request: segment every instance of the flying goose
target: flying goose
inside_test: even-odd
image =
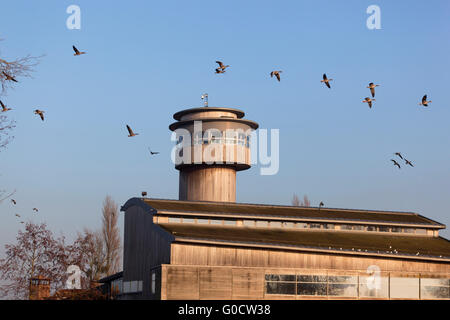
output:
[[[217,68],[216,70],[215,68],[215,73],[218,74],[225,73],[225,70],[223,70],[219,68]]]
[[[429,106],[427,105],[433,101],[429,100],[431,101],[427,101],[427,95],[424,95],[420,104],[419,102],[419,105],[422,105],[426,107]]]
[[[128,125],[126,125],[127,129],[129,133],[128,137],[132,137],[137,135],[140,133],[134,133],[130,126]]]
[[[2,108],[2,112],[5,112],[13,109],[10,108],[7,108],[1,100],[0,101],[0,105]]]
[[[155,155],[161,153],[159,152],[155,152],[151,151],[150,147],[148,147],[148,149],[151,155]]]
[[[15,214],[16,217],[20,218],[21,216],[19,214]]]
[[[370,85],[366,87],[369,88],[371,93],[372,97],[375,97],[375,87],[380,86],[377,84],[375,84],[372,82],[368,84]]]
[[[38,115],[39,115],[42,121],[44,121],[44,114],[45,112],[38,109],[37,109],[33,112]]]
[[[86,52],[80,52],[73,44],[73,49],[75,53],[74,52],[74,56],[78,56],[84,54],[86,54]]]
[[[40,211],[36,208],[31,209],[36,212]]]
[[[394,165],[398,166],[399,170],[401,168],[399,164],[393,159],[390,160],[393,161]]]
[[[17,204],[16,200],[12,199],[11,198],[11,202],[15,205]]]
[[[368,97],[366,97],[365,100],[361,101],[363,102],[367,102],[369,106],[370,109],[372,106],[372,101],[376,101],[376,99],[372,99]]]
[[[395,152],[397,153],[393,153],[399,157],[403,160],[403,158],[400,152]]]
[[[320,81],[323,82],[324,82],[328,88],[331,88],[329,82],[330,81],[334,80],[332,79],[328,79],[325,73],[323,75],[323,80]]]
[[[405,164],[407,165],[411,165],[409,166],[414,167],[412,163],[410,163],[412,162],[406,159],[403,160],[405,160]]]
[[[218,69],[220,69],[224,71],[225,71],[226,68],[231,66],[227,65],[225,65],[220,61],[216,61],[217,64],[219,64],[219,68]],[[215,70],[217,71],[217,69]]]
[[[282,80],[280,78],[280,73],[282,73],[282,71],[280,70],[276,71],[272,71],[270,74],[271,78],[272,77],[275,75],[278,81]]]
[[[8,74],[3,71],[2,72],[3,74],[6,78],[6,80],[12,81],[14,82],[18,82],[14,77]]]

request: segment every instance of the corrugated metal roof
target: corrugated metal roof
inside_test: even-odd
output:
[[[187,238],[198,239],[206,241],[211,240],[225,241],[234,242],[237,246],[241,243],[268,244],[283,246],[287,246],[311,248],[329,250],[342,250],[358,252],[367,252],[396,255],[414,255],[434,257],[438,257],[450,259],[450,241],[441,237],[384,235],[365,233],[339,232],[325,231],[294,231],[278,229],[279,230],[262,229],[246,227],[233,227],[189,224],[169,223],[159,223],[160,226],[176,236],[178,238]]]
[[[263,216],[292,217],[298,218],[317,219],[346,220],[376,222],[386,222],[425,225],[444,228],[445,226],[437,222],[412,212],[399,212],[366,210],[325,208],[309,207],[300,207],[273,205],[247,204],[220,202],[186,201],[175,200],[153,199],[144,198],[144,202],[158,211],[189,212],[200,213],[244,215]]]

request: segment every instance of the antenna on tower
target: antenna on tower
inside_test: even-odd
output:
[[[208,94],[206,93],[202,95],[201,98],[203,101],[204,99],[204,106],[207,107],[208,107]]]

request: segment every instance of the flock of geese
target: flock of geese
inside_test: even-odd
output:
[[[370,88],[371,97],[366,97],[361,101],[368,104],[369,108],[372,108],[373,102],[376,101],[375,96],[375,88],[381,85],[370,82],[366,88]],[[230,67],[230,65],[226,65],[221,61],[216,60],[218,66],[215,70],[215,74],[222,74],[226,73],[226,69]],[[326,74],[324,73],[320,82],[324,83],[327,88],[331,89],[330,81],[334,81],[332,78],[328,78]],[[282,70],[274,70],[269,73],[271,78],[275,77],[280,83]],[[13,76],[3,71],[1,71],[6,81],[18,82]],[[424,95],[419,105],[426,107],[433,101],[427,99],[427,95]],[[73,56],[80,56],[86,54],[87,52],[78,50],[74,44],[72,48],[74,52]],[[404,161],[405,161],[405,165],[413,166],[412,162],[403,157],[399,151],[394,154]],[[45,111],[39,109],[35,109],[34,114],[38,115],[43,122],[45,120],[44,115]],[[128,137],[134,137],[140,134],[134,132],[128,124],[126,126],[128,133]],[[1,113],[12,110],[12,108],[8,108],[0,99]],[[394,166],[397,166],[400,170],[401,166],[395,159],[391,159]],[[148,148],[151,156],[159,154],[159,152],[155,152]],[[324,206],[324,202],[320,202],[319,209]],[[15,206],[17,202],[11,198],[11,201]],[[33,208],[33,212],[38,212],[38,208]],[[20,215],[16,214],[19,219]],[[25,223],[22,220],[21,223]]]
[[[370,82],[367,87],[370,91],[371,97],[366,97],[361,101],[368,104],[369,108],[372,108],[373,102],[376,101],[375,96],[375,88],[381,85],[375,84],[372,82]],[[219,66],[216,70],[215,74],[225,73],[227,68],[231,66],[227,65],[224,65],[223,61],[215,61]],[[326,74],[324,73],[320,82],[324,83],[330,90],[331,88],[330,81],[334,81],[332,78],[328,78]],[[270,72],[270,77],[272,78],[275,76],[278,81],[281,82],[281,76],[282,70],[274,70]],[[420,105],[428,108],[428,104],[432,102],[427,100],[427,95],[423,95]],[[398,151],[394,154],[398,156],[403,160],[405,160],[405,165],[410,165],[408,166],[414,167],[412,163],[406,159],[404,159]],[[399,163],[393,159],[391,159],[394,165],[400,169],[401,167]],[[320,209],[320,204],[319,207]]]
[[[11,202],[14,206],[17,205],[17,201],[15,199],[11,199]],[[31,211],[34,211],[36,214],[39,210],[35,207],[31,209],[33,210]],[[21,215],[16,213],[15,215],[19,220],[21,217]],[[21,224],[24,224],[24,221],[20,221]]]

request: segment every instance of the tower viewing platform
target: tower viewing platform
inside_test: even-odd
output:
[[[243,118],[245,113],[239,109],[218,107],[200,107],[183,110],[175,113],[173,117],[177,122],[172,123],[168,128],[176,133],[177,147],[175,154],[175,168],[180,171],[179,182],[179,200],[236,202],[236,171],[245,170],[251,168],[251,154],[250,150],[251,140],[251,133],[258,128],[258,123]]]

